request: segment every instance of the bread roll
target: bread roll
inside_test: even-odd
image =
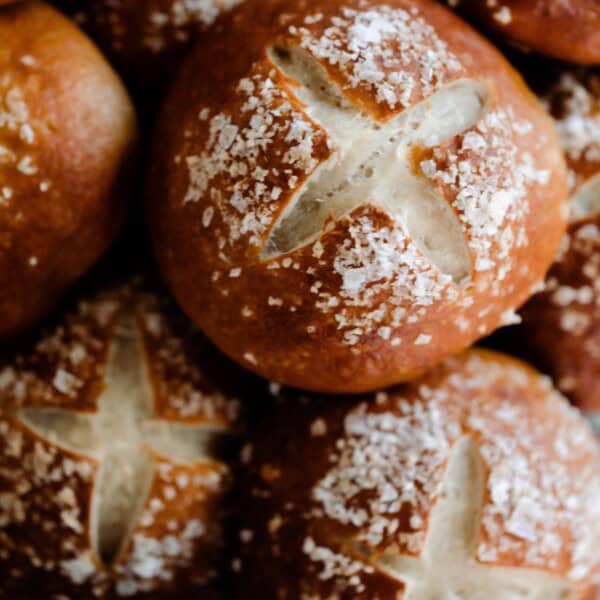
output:
[[[0,9],[0,315],[0,338],[18,334],[48,312],[65,290],[89,268],[112,242],[124,217],[129,198],[131,161],[136,139],[136,119],[133,107],[120,81],[99,53],[71,22],[44,3],[31,1]]]
[[[535,296],[526,306],[523,312],[525,327],[524,335],[542,366],[552,374],[562,391],[568,395],[585,411],[594,415],[600,433],[600,73],[593,71],[579,73],[565,71],[543,99],[555,119],[568,162],[571,193],[571,223],[557,260],[549,274],[545,291]]]
[[[129,82],[143,89],[156,89],[161,92],[170,81],[197,36],[205,31],[224,12],[241,0],[88,0],[84,2],[72,0],[62,2],[63,6],[107,53]]]
[[[216,452],[220,444],[236,430],[238,418],[237,370],[217,354],[204,338],[190,331],[188,323],[161,294],[131,284],[84,297],[49,334],[40,338],[33,348],[0,365],[0,597],[24,600],[50,599],[143,598],[170,598],[210,597],[206,588],[214,578],[220,543],[220,500],[229,480],[229,470]]]
[[[597,0],[447,0],[449,5],[456,7],[465,14],[479,21],[489,28],[524,47],[562,60],[585,64],[600,64],[600,5]]]
[[[238,585],[236,598],[403,600],[459,599],[464,600],[593,600],[593,586],[600,573],[600,450],[588,425],[542,377],[523,364],[495,353],[475,351],[447,361],[416,381],[368,397],[303,399],[283,393],[285,400],[242,453],[246,476],[241,482],[239,553],[232,562]]]
[[[513,310],[525,301],[550,264],[564,230],[565,176],[563,158],[551,124],[521,80],[495,50],[449,11],[427,0],[359,1],[342,2],[276,0],[243,4],[202,39],[182,71],[165,106],[157,134],[150,187],[149,216],[161,269],[184,309],[228,355],[269,379],[304,388],[335,392],[367,390],[410,378],[514,318]]]

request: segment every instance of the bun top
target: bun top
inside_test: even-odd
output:
[[[430,365],[506,321],[549,265],[564,227],[560,207],[565,198],[563,161],[550,123],[513,71],[491,47],[445,9],[426,1],[397,0],[385,4],[375,1],[325,2],[280,1],[243,4],[203,39],[185,67],[165,107],[156,143],[151,206],[158,255],[165,274],[182,305],[223,349],[263,375],[298,386],[336,391],[372,388],[395,381]],[[377,364],[363,364],[369,352]]]
[[[0,12],[0,276],[2,283],[0,290],[0,337],[15,335],[46,314],[66,288],[92,265],[113,240],[124,217],[130,188],[128,184],[137,137],[137,123],[134,109],[120,80],[89,40],[66,18],[44,3],[32,1],[5,7]]]
[[[448,4],[478,19],[491,29],[496,31],[521,46],[566,61],[583,64],[600,64],[600,7],[597,0],[447,0]]]
[[[0,79],[0,132],[2,180],[2,197],[5,204],[23,191],[44,200],[44,204],[53,205],[52,199],[59,195],[69,198],[69,193],[82,192],[82,202],[98,188],[97,182],[87,194],[84,186],[107,174],[109,165],[135,138],[136,120],[131,104],[117,77],[90,42],[65,18],[42,2],[29,2],[22,6],[4,10],[0,17],[0,64],[2,68]],[[87,171],[80,168],[80,162],[86,162]],[[95,144],[86,144],[93,137]]]
[[[32,350],[3,363],[0,374],[0,596],[34,598],[33,589],[76,598],[129,597],[168,590],[175,593],[199,587],[214,578],[214,558],[220,544],[219,499],[228,481],[228,471],[217,453],[219,439],[235,431],[239,408],[231,377],[233,367],[221,360],[204,338],[190,334],[189,328],[165,297],[132,284],[84,298],[49,335],[41,338]]]
[[[587,597],[600,573],[600,561],[596,550],[600,539],[600,450],[588,425],[543,378],[521,363],[489,352],[474,351],[447,361],[416,381],[366,398],[308,398],[284,392],[279,407],[257,432],[243,454],[249,478],[240,482],[246,502],[242,503],[241,559],[234,563],[239,573],[240,588],[260,597],[361,598],[403,598],[413,600],[459,597],[463,600],[575,599]]]

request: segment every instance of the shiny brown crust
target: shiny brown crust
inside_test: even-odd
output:
[[[165,598],[188,598],[197,593],[213,599],[216,560],[221,547],[221,498],[230,480],[229,469],[218,455],[197,461],[181,462],[153,453],[155,468],[153,480],[127,542],[110,566],[103,564],[97,554],[90,521],[93,491],[102,464],[91,456],[72,451],[47,437],[41,437],[21,418],[19,410],[53,408],[93,415],[97,410],[97,400],[106,387],[105,376],[108,349],[115,335],[115,325],[127,310],[136,317],[152,382],[155,418],[176,424],[210,428],[218,438],[228,438],[238,431],[240,405],[236,393],[243,388],[237,368],[222,357],[204,337],[190,329],[189,322],[164,292],[135,280],[124,286],[103,286],[103,291],[82,297],[75,308],[66,312],[55,328],[40,338],[32,349],[0,364],[0,598],[37,600],[42,589],[46,598]]]
[[[598,509],[600,478],[600,452],[589,426],[551,386],[550,381],[523,364],[500,354],[475,350],[447,361],[416,381],[367,397],[342,398],[304,397],[283,391],[279,406],[242,452],[241,521],[237,543],[240,549],[232,564],[238,586],[235,598],[247,598],[398,600],[404,597],[402,583],[384,575],[374,564],[386,552],[419,557],[429,532],[428,525],[439,500],[440,483],[447,477],[448,461],[463,438],[468,437],[483,461],[483,502],[476,527],[473,562],[491,573],[497,566],[511,567],[516,587],[505,597],[491,587],[483,589],[494,598],[593,598],[591,585],[600,573]],[[564,583],[563,595],[526,594],[529,578],[520,569],[532,569]],[[428,594],[411,593],[410,598],[453,597],[449,587]],[[448,554],[431,568],[441,578],[451,558]],[[462,588],[459,595],[466,599],[472,597]]]
[[[524,326],[523,337],[542,367],[552,375],[560,389],[586,412],[600,413],[600,215],[597,211],[572,223],[564,240],[557,260],[549,273],[545,291],[535,296],[523,309]],[[594,177],[600,177],[600,73],[592,71],[580,73],[565,72],[543,100],[557,121],[568,163],[571,192],[575,194]],[[600,196],[596,204],[600,207]]]
[[[466,15],[474,18],[513,41],[529,49],[567,61],[584,64],[600,64],[600,4],[595,0],[448,0],[448,4],[455,6]]]
[[[43,316],[55,303],[62,293],[90,267],[113,240],[123,219],[129,198],[131,161],[136,139],[136,119],[133,107],[120,81],[97,50],[70,21],[45,4],[33,1],[5,7],[0,11],[0,282],[0,338],[15,335]]]
[[[83,1],[72,0],[59,3],[104,50],[130,83],[139,86],[161,88],[168,84],[198,35],[203,32],[225,11],[241,0],[203,0],[191,2],[176,0],[90,0]]]
[[[445,8],[428,1],[396,0],[391,2],[322,0],[317,2],[274,0],[240,5],[215,31],[208,32],[186,64],[164,108],[156,140],[149,191],[149,217],[160,267],[181,305],[219,347],[242,364],[268,378],[307,389],[341,392],[367,390],[409,379],[513,318],[513,310],[525,301],[550,264],[564,229],[562,205],[566,198],[564,166],[553,128],[519,77],[491,46]],[[277,217],[317,167],[331,156],[327,132],[309,118],[293,92],[293,85],[266,56],[266,50],[275,45],[308,47],[350,104],[381,123],[402,112],[402,101],[410,107],[450,82],[466,77],[484,81],[489,90],[489,110],[478,125],[429,151],[415,148],[415,175],[425,178],[422,165],[434,166],[429,182],[451,206],[461,223],[474,267],[470,286],[456,286],[431,265],[391,214],[368,202],[337,221],[332,220],[320,239],[277,259],[262,261],[259,254]],[[411,56],[433,53],[431,72],[392,50],[393,60],[379,73],[361,80],[360,68],[369,69],[369,57],[360,56],[357,63],[317,54],[328,35],[345,37],[365,26],[402,28],[404,20],[418,33],[405,36]],[[392,82],[397,70],[408,80],[406,89]],[[458,184],[457,164],[466,171],[465,184]],[[336,17],[342,17],[342,28],[327,28]],[[499,205],[510,196],[508,215]],[[349,280],[357,273],[363,280],[357,285]],[[238,155],[232,158],[227,149],[233,144]],[[473,149],[472,140],[480,141],[484,149]],[[385,249],[396,261],[390,268]]]

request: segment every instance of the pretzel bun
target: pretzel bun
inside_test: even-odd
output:
[[[188,598],[202,590],[214,579],[220,543],[220,501],[230,478],[228,469],[215,452],[220,439],[235,432],[237,425],[236,368],[222,359],[205,339],[190,331],[188,323],[161,293],[131,284],[87,296],[29,351],[24,351],[0,366],[0,597],[36,600],[43,589],[45,598]]]
[[[0,10],[0,281],[0,338],[17,334],[47,313],[64,291],[88,269],[112,242],[124,217],[128,199],[132,152],[136,138],[136,119],[133,107],[121,83],[99,53],[75,26],[53,9],[40,2],[25,2]]]
[[[239,539],[239,554],[232,563],[237,576],[237,598],[413,600],[457,598],[464,600],[575,600],[589,597],[600,572],[600,558],[597,551],[600,540],[600,450],[588,425],[540,375],[522,363],[492,352],[473,351],[440,364],[424,377],[370,397],[303,398],[285,392],[278,409],[253,436],[253,442],[243,449]]]
[[[149,218],[162,271],[184,309],[222,349],[243,365],[273,380],[304,388],[335,392],[367,390],[408,379],[515,317],[511,311],[526,299],[551,262],[564,230],[562,204],[566,196],[563,160],[551,123],[513,70],[483,39],[447,10],[431,2],[409,0],[340,2],[275,0],[241,5],[203,38],[182,71],[165,106],[157,134],[150,189]]]
[[[595,413],[600,430],[600,73],[593,71],[578,73],[566,71],[542,99],[555,118],[568,163],[571,192],[571,223],[556,262],[548,276],[545,291],[535,296],[525,307],[523,313],[527,339],[541,365],[552,374],[561,390],[567,394],[586,412]]]
[[[123,73],[127,80],[144,87],[162,87],[170,81],[198,34],[203,33],[222,14],[241,0],[195,0],[183,2],[179,0],[90,0],[84,1],[72,0],[63,3],[66,9],[100,46]]]
[[[465,14],[479,21],[492,30],[529,49],[567,61],[584,64],[600,64],[600,6],[597,0],[447,0],[449,5],[456,7]]]

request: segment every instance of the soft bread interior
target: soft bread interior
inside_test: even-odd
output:
[[[473,600],[566,600],[573,597],[569,582],[537,570],[489,566],[475,561],[478,544],[485,485],[485,468],[479,452],[470,437],[463,437],[455,444],[450,457],[439,497],[430,515],[425,543],[420,557],[404,556],[389,553],[376,560],[378,568],[393,578],[405,582],[408,588],[404,600],[437,600],[448,599]]]
[[[221,431],[211,426],[202,426],[174,423],[158,420],[147,420],[142,427],[145,439],[151,441],[152,451],[160,456],[181,464],[197,462],[201,459],[208,462],[212,460],[217,452],[217,433]]]
[[[423,102],[385,123],[366,116],[349,103],[327,77],[323,68],[303,50],[297,48],[277,49],[270,52],[271,60],[284,74],[298,83],[293,92],[306,107],[307,114],[327,130],[334,148],[334,155],[316,171],[308,183],[289,204],[274,227],[261,257],[270,259],[308,244],[320,236],[329,215],[339,218],[363,203],[378,204],[402,222],[416,244],[439,270],[459,282],[469,277],[472,269],[470,254],[462,227],[451,206],[439,196],[426,178],[416,175],[411,168],[411,149],[415,147],[433,147],[467,129],[480,120],[486,109],[487,92],[483,84],[474,80],[462,80],[447,86]]]
[[[595,216],[600,213],[600,172],[577,189],[571,200],[570,207],[570,221],[574,222]]]
[[[586,415],[590,422],[594,431],[598,438],[600,438],[600,414],[598,413],[589,413]]]
[[[65,449],[92,457],[100,462],[100,466],[93,493],[90,525],[92,541],[97,555],[106,564],[112,564],[126,544],[146,502],[154,473],[154,453],[179,464],[212,460],[212,429],[205,427],[188,426],[154,418],[154,400],[141,335],[133,313],[125,313],[118,321],[109,353],[105,376],[105,389],[98,401],[98,413],[87,415],[55,409],[26,409],[19,415],[24,424],[41,437]]]
[[[145,449],[140,424],[153,413],[153,396],[149,381],[139,330],[132,313],[127,313],[118,321],[113,342],[110,349],[105,377],[106,388],[100,399],[98,415],[94,422],[98,437],[103,440],[101,468],[96,484],[92,530],[97,537],[97,545],[101,558],[107,562],[112,561],[119,552],[132,527],[147,495],[153,476],[153,462]]]
[[[94,454],[100,445],[100,441],[96,439],[95,432],[89,415],[48,408],[35,409],[31,408],[25,408],[19,413],[20,420],[31,430],[44,439],[59,447],[75,453]]]

